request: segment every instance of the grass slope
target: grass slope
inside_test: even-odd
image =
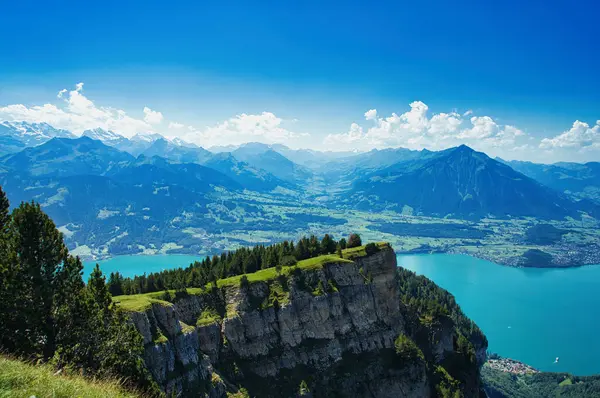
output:
[[[132,398],[140,396],[127,391],[116,381],[91,380],[78,376],[54,375],[55,369],[46,365],[35,366],[4,357],[0,357],[0,397],[5,398],[30,397],[43,398],[47,397],[58,398],[84,397],[89,398]]]

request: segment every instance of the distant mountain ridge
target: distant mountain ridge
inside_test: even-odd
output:
[[[351,191],[354,199],[362,202],[361,207],[374,205],[372,198],[400,206],[408,206],[419,213],[444,217],[448,215],[471,218],[488,216],[505,217],[532,216],[544,218],[559,218],[576,215],[581,208],[565,196],[514,170],[510,167],[464,145],[438,152],[427,152],[418,157],[410,158],[378,171],[356,182]]]
[[[322,195],[329,204],[361,208],[383,208],[408,209],[415,214],[462,217],[509,217],[532,216],[545,218],[575,216],[581,211],[596,215],[598,207],[587,200],[600,198],[600,163],[540,165],[527,162],[508,162],[498,161],[464,146],[437,152],[425,150],[418,151],[401,148],[374,150],[363,153],[334,153],[292,149],[280,144],[268,145],[256,142],[213,149],[216,153],[179,139],[168,139],[158,134],[138,134],[129,138],[115,132],[101,129],[86,130],[79,139],[69,132],[43,124],[31,124],[20,122],[3,122],[0,126],[0,149],[8,153],[0,158],[0,171],[16,170],[21,176],[25,171],[32,176],[62,177],[86,174],[113,176],[126,169],[150,170],[158,165],[155,158],[166,159],[162,167],[177,168],[174,164],[193,164],[205,167],[204,174],[212,170],[224,178],[215,178],[232,189],[246,189],[259,192],[271,192],[280,188],[301,192],[305,195]],[[195,166],[178,169],[191,171]]]
[[[576,163],[564,162],[547,165],[521,161],[504,161],[500,160],[516,170],[538,181],[543,184],[560,192],[571,195],[578,198],[586,198],[600,203],[600,162],[589,162],[584,164]]]
[[[2,145],[3,142],[11,142],[17,149],[27,147],[43,144],[53,138],[76,138],[76,136],[67,130],[57,129],[46,123],[37,123],[15,122],[4,121],[0,123],[0,151],[4,150],[11,153],[10,148],[4,148]]]
[[[243,145],[231,152],[234,157],[256,168],[264,170],[272,174],[281,180],[300,185],[311,178],[313,173],[308,169],[293,162],[278,152],[268,145],[257,143],[249,143]]]

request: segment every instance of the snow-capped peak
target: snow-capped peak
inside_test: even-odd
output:
[[[138,133],[131,138],[131,141],[146,142],[150,143],[160,139],[164,139],[165,138],[161,135],[156,133]]]
[[[97,129],[87,130],[83,132],[83,136],[84,136],[104,142],[109,142],[122,141],[127,139],[125,137],[115,132],[109,130],[109,131],[99,128],[95,128]]]
[[[198,148],[198,146],[197,145],[186,141],[178,137],[175,137],[169,140],[174,144],[178,146],[190,148]]]
[[[46,123],[33,123],[13,121],[4,121],[0,123],[0,135],[9,135],[17,139],[22,142],[27,146],[34,146],[42,144],[51,139],[56,137],[61,138],[77,138],[71,132],[61,129],[57,129]]]

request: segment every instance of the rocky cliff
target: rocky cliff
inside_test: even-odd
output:
[[[467,397],[479,394],[479,367],[484,356],[487,343],[475,341],[468,342],[478,358],[456,372],[439,369],[450,360],[454,363],[460,349],[458,330],[449,316],[437,322],[422,323],[401,300],[395,253],[389,246],[376,253],[344,261],[331,261],[306,268],[294,267],[264,280],[249,282],[245,280],[188,294],[179,294],[170,301],[153,300],[146,310],[132,313],[132,320],[144,338],[146,365],[161,388],[168,393],[180,393],[185,396],[205,395],[218,397],[233,393],[255,396],[289,396],[414,397],[443,396],[443,390],[458,390]],[[402,346],[394,343],[401,335],[418,342],[417,355],[403,355]]]

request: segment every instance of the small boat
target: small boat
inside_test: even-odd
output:
[[[554,362],[554,363],[558,363],[559,361],[559,357],[556,357],[555,361]]]

